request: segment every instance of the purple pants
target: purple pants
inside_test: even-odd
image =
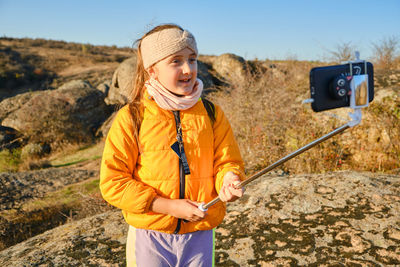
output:
[[[159,267],[182,266],[199,267],[197,266],[209,267],[214,266],[214,230],[200,231],[184,234],[168,234],[150,230],[136,229],[130,226],[128,234],[128,242],[135,242],[135,248],[132,248],[132,244],[127,244],[127,255],[134,252],[129,250],[135,249],[136,263],[138,267],[145,267],[150,266]],[[136,234],[135,241],[131,236]],[[127,262],[127,266],[134,264]]]

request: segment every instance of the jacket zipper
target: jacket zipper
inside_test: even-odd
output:
[[[183,164],[182,160],[182,156],[179,158],[179,184],[180,182],[179,189],[179,197],[180,199],[184,199],[185,195],[185,173]],[[174,116],[176,124],[177,138],[179,144],[179,148],[181,155],[182,155],[183,151],[183,145],[182,134],[180,116],[180,112],[178,111],[173,111]],[[174,234],[178,234],[180,230],[181,226],[182,220],[181,218],[178,218],[178,220],[176,228],[174,232]]]

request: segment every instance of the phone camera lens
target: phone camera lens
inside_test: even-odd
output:
[[[338,76],[331,82],[330,91],[331,97],[338,100],[342,100],[346,98],[348,93],[350,89],[350,84],[348,80],[344,77],[342,76]]]
[[[346,82],[345,79],[341,78],[343,79],[339,79],[337,83],[339,85],[337,86],[343,87],[344,86]]]
[[[341,90],[340,88],[337,92],[338,96],[342,97],[346,95],[347,91],[343,88]]]

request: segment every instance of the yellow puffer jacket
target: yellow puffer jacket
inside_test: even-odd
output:
[[[100,187],[102,195],[106,201],[122,210],[127,223],[137,228],[155,230],[167,233],[173,233],[177,227],[178,219],[168,215],[160,214],[149,211],[149,207],[156,195],[166,198],[179,199],[179,159],[176,153],[172,150],[171,145],[176,142],[176,125],[173,113],[159,108],[155,102],[146,92],[144,98],[144,117],[140,128],[138,144],[134,136],[129,107],[125,106],[117,113],[107,137],[103,154],[100,177]],[[200,101],[191,108],[180,112],[184,148],[191,173],[185,177],[185,198],[200,202],[208,202],[217,196],[223,182],[223,178],[226,172],[233,171],[244,180],[243,163],[239,150],[229,123],[221,109],[216,104],[216,121],[212,124],[203,103]],[[225,204],[220,202],[208,209],[206,217],[198,222],[181,222],[179,234],[203,230],[209,230],[221,223],[225,214]]]

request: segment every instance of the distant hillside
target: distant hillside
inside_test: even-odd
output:
[[[105,46],[95,46],[87,44],[72,43],[61,41],[56,41],[40,39],[31,39],[25,38],[21,39],[2,37],[0,41],[0,99],[5,96],[9,96],[24,91],[33,91],[42,89],[55,88],[69,80],[78,79],[87,80],[95,86],[105,80],[111,80],[112,74],[118,64],[128,57],[132,56],[132,49],[128,48],[121,48]]]
[[[132,78],[135,65],[134,54],[132,48],[122,48],[37,39],[19,39],[2,37],[0,42],[0,122],[8,133],[0,135],[16,139],[22,134],[26,141],[48,145],[56,147],[49,143],[58,142],[57,147],[74,143],[100,142],[98,138],[106,133],[107,125],[103,125],[115,107],[125,104],[126,95],[125,88]],[[342,124],[338,117],[347,118],[347,110],[340,109],[322,113],[313,113],[308,105],[301,105],[302,100],[309,98],[309,72],[312,67],[336,64],[332,62],[314,62],[291,60],[282,61],[261,60],[247,61],[238,55],[225,54],[217,56],[199,55],[199,75],[204,82],[212,100],[222,106],[233,127],[248,169],[255,170],[267,165]],[[395,171],[399,169],[400,137],[399,129],[400,125],[400,67],[392,64],[390,70],[380,63],[375,66],[375,100],[364,112],[364,120],[360,126],[319,146],[298,159],[285,164],[284,170],[291,173],[320,172],[331,170],[356,169],[374,171]],[[91,109],[79,99],[86,99],[99,109]],[[87,123],[92,114],[103,115]],[[10,159],[15,157],[8,153],[5,166]],[[56,129],[49,133],[45,129]],[[13,153],[19,159],[18,151]]]

